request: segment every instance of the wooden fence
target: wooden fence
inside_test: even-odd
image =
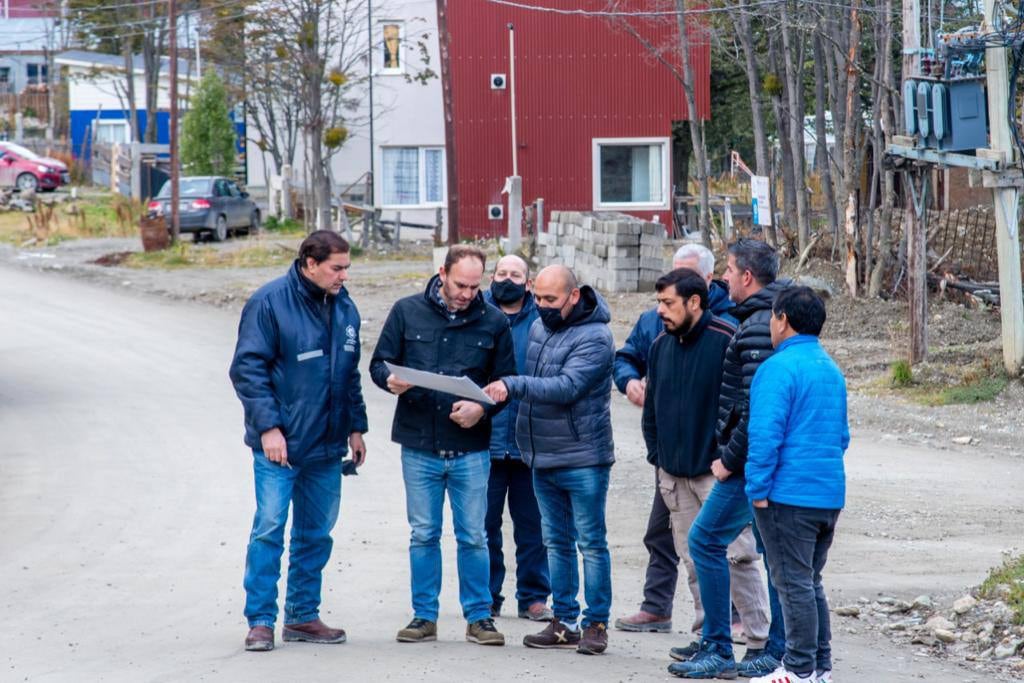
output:
[[[45,122],[49,116],[49,101],[47,92],[25,92],[20,94],[4,93],[0,94],[0,114],[10,117],[19,112],[25,115],[31,115],[35,118]]]

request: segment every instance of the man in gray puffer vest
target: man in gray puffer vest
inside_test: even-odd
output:
[[[611,371],[614,359],[614,341],[608,325],[611,316],[605,300],[589,286],[580,287],[572,270],[558,264],[540,271],[533,286],[540,317],[531,327],[527,352],[527,374],[502,378],[483,389],[493,400],[518,399],[521,403],[516,428],[517,441],[524,460],[533,470],[534,486],[541,513],[544,543],[547,549],[555,618],[542,633],[526,636],[523,644],[536,649],[573,648],[583,654],[600,654],[607,648],[607,624],[611,603],[611,564],[606,539],[605,504],[614,452],[610,412]],[[580,614],[577,545],[583,556],[585,607],[581,626],[576,625]]]

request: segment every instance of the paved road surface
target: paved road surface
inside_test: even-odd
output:
[[[244,653],[241,579],[244,550],[253,508],[250,456],[241,443],[241,411],[226,377],[237,322],[236,313],[111,291],[63,277],[0,267],[0,434],[6,445],[0,463],[0,599],[5,619],[0,657],[0,680],[62,681],[319,680],[667,680],[665,650],[686,640],[681,636],[612,634],[609,655],[590,658],[567,652],[530,652],[519,645],[531,625],[516,619],[500,619],[511,645],[491,649],[465,643],[456,600],[453,542],[446,537],[440,643],[399,646],[392,637],[408,619],[407,532],[397,451],[387,437],[394,400],[366,382],[371,425],[369,462],[358,478],[346,478],[334,555],[326,572],[323,617],[349,631],[348,645],[287,644],[270,654]],[[877,594],[951,594],[978,580],[1002,549],[1020,541],[1021,500],[1008,486],[1024,473],[1020,460],[951,453],[936,456],[858,434],[849,457],[851,497],[827,580],[836,601]],[[636,410],[616,398],[616,436],[620,453],[608,511],[614,566],[614,614],[630,612],[638,601],[643,561],[640,539],[649,502],[651,473],[641,458]],[[948,664],[927,660],[867,633],[854,622],[836,620],[837,681],[958,683],[982,677]],[[689,623],[689,601],[679,597],[676,626]],[[908,517],[917,525],[898,532]]]

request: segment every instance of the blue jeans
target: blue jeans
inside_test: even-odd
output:
[[[402,448],[401,458],[406,493],[407,515],[411,529],[410,556],[412,604],[415,617],[436,623],[438,616],[442,573],[441,538],[445,492],[449,497],[457,546],[457,561],[460,601],[464,616],[470,623],[490,617],[489,562],[485,524],[490,457],[489,451],[470,452],[456,457],[444,458],[433,452]]]
[[[702,640],[716,645],[721,655],[732,656],[730,592],[730,579],[727,548],[752,521],[751,508],[744,491],[745,479],[741,476],[733,475],[723,482],[716,482],[690,529],[688,540],[689,551],[697,573],[700,595],[705,613],[702,629]]]
[[[781,661],[785,653],[786,642],[784,617],[778,593],[772,581],[771,572],[764,544],[758,528],[756,514],[752,528],[756,544],[757,551],[762,555],[768,583],[767,588],[771,618],[767,645],[765,650],[774,658]]]
[[[551,591],[546,551],[543,542],[540,513],[533,487],[532,472],[521,460],[510,458],[491,459],[486,526],[490,563],[490,591],[492,604],[500,608],[504,600],[501,592],[506,574],[504,560],[502,526],[506,497],[513,526],[516,563],[516,600],[520,611],[526,610],[534,603],[546,603]]]
[[[560,621],[573,625],[580,615],[577,546],[583,557],[584,590],[587,607],[583,614],[583,626],[608,622],[612,600],[611,564],[606,537],[605,510],[610,471],[610,465],[579,468],[534,469],[534,487],[542,517],[543,538],[547,551],[553,597],[553,612]]]
[[[292,509],[292,524],[290,540],[287,585],[284,614],[286,624],[304,623],[318,618],[321,598],[322,571],[330,556],[333,542],[330,534],[338,518],[341,486],[341,458],[318,460],[288,468],[269,461],[262,451],[254,451],[253,457],[256,500],[257,506],[247,552],[244,581],[246,596],[245,613],[250,627],[265,626],[273,628],[277,615],[277,586],[280,575],[280,562],[284,547],[284,532],[290,505]]]

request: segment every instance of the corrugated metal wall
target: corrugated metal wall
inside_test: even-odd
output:
[[[460,231],[465,236],[494,236],[506,232],[506,222],[488,220],[487,205],[507,203],[501,192],[506,177],[512,174],[510,90],[492,90],[490,74],[509,74],[509,23],[514,23],[516,48],[516,102],[520,174],[523,178],[524,204],[543,196],[546,211],[592,209],[592,139],[603,137],[671,137],[672,121],[688,118],[682,88],[673,73],[616,19],[560,15],[506,7],[479,0],[462,0],[449,4]],[[675,17],[629,21],[629,25],[653,45],[663,50],[662,58],[678,64]],[[705,42],[691,52],[697,80],[697,106],[703,118],[709,117],[710,48]],[[608,5],[600,0],[545,0],[544,6],[603,9]],[[622,7],[665,7],[665,3],[636,1],[620,3]],[[638,212],[650,218],[651,211]]]

